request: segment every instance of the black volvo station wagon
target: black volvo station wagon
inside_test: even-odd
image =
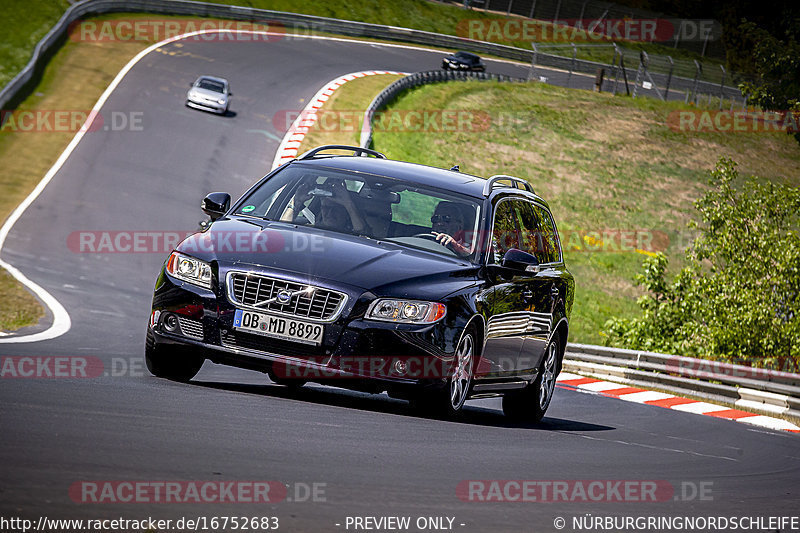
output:
[[[213,223],[182,242],[167,259],[156,282],[145,350],[147,368],[156,376],[185,381],[194,377],[205,361],[266,372],[274,382],[296,388],[312,382],[404,398],[420,406],[455,415],[467,399],[503,395],[503,411],[513,418],[540,421],[551,401],[567,341],[574,290],[574,279],[565,266],[555,222],[546,202],[522,179],[500,174],[487,179],[459,172],[392,160],[370,149],[333,145],[316,148],[270,172],[232,205],[227,193],[210,193],[201,204]]]

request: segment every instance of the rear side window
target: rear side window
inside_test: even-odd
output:
[[[536,255],[540,263],[552,263],[561,261],[561,256],[558,238],[552,218],[551,214],[545,209],[537,205],[533,205],[533,210],[538,221],[538,235],[540,238],[540,250]]]

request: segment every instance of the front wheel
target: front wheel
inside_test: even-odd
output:
[[[148,328],[145,352],[145,360],[147,368],[154,376],[182,382],[186,382],[190,380],[198,373],[204,362],[204,358],[194,353],[191,347],[171,345],[158,345],[154,340],[152,334]]]
[[[524,389],[503,395],[502,405],[504,414],[510,418],[521,421],[536,422],[541,421],[550,404],[554,391],[561,358],[561,347],[559,334],[555,333],[546,349],[545,356],[535,381]]]
[[[450,416],[456,415],[461,412],[471,387],[473,374],[473,367],[475,356],[475,331],[471,327],[464,331],[454,354],[454,359],[447,378],[445,387],[435,393],[418,399],[412,403],[424,405],[434,411]]]

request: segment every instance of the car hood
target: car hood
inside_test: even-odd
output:
[[[477,267],[467,261],[403,247],[392,243],[339,234],[313,228],[299,227],[287,223],[264,221],[256,219],[219,219],[206,231],[189,237],[178,246],[179,251],[206,261],[218,261],[221,268],[225,268],[285,273],[290,277],[312,280],[327,280],[332,284],[345,285],[371,291],[377,295],[390,294],[412,297],[416,286],[426,285],[425,293],[435,292],[439,297],[453,292],[473,281]]]

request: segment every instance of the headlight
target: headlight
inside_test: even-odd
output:
[[[205,262],[174,251],[170,256],[167,263],[167,272],[178,279],[207,288],[211,289],[211,268],[209,264]]]
[[[439,303],[422,301],[408,300],[379,299],[372,303],[366,315],[368,319],[392,322],[407,323],[433,323],[442,319],[446,313],[446,305]]]
[[[221,98],[217,100],[217,103],[221,105],[224,105],[225,104],[225,100]]]

